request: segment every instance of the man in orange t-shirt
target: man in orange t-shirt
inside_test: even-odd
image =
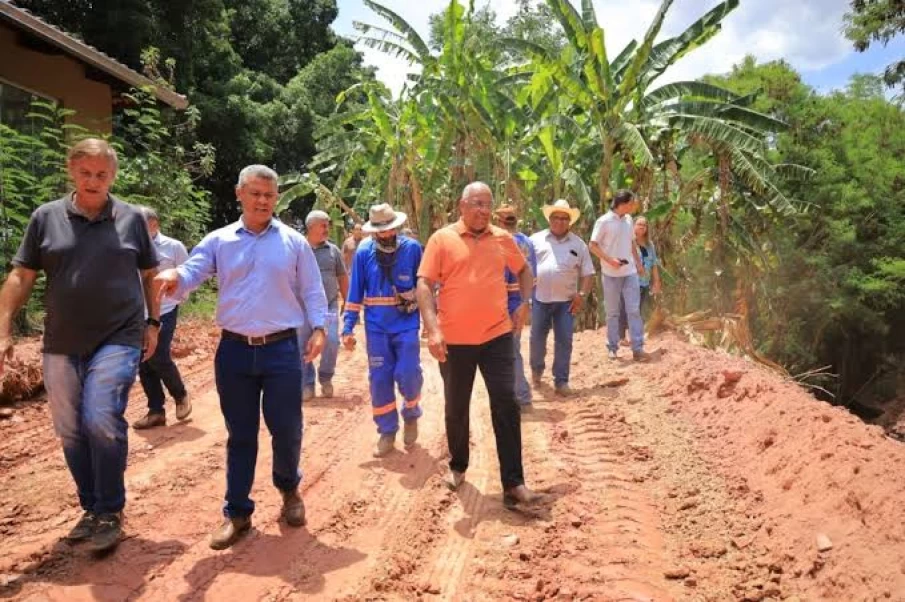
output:
[[[522,465],[520,412],[514,392],[514,359],[512,331],[521,327],[526,318],[527,306],[525,302],[509,317],[504,267],[517,274],[523,300],[531,299],[533,274],[511,235],[503,229],[490,225],[493,197],[490,189],[485,183],[475,182],[466,187],[459,202],[460,220],[434,233],[428,240],[418,272],[417,298],[427,332],[429,352],[439,361],[444,384],[446,430],[450,455],[448,485],[454,490],[462,483],[469,460],[469,411],[475,373],[480,368],[489,396],[504,495],[503,502],[508,507],[535,502],[540,497],[525,486]],[[435,301],[432,291],[440,284],[439,300]]]

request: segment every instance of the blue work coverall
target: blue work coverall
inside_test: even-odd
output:
[[[360,318],[360,311],[364,308],[371,398],[373,415],[380,435],[398,432],[399,424],[395,390],[397,385],[403,399],[401,413],[404,421],[417,420],[422,414],[420,400],[423,378],[420,362],[420,317],[417,309],[408,313],[401,308],[398,294],[413,295],[423,250],[415,240],[400,236],[391,265],[381,265],[375,240],[371,239],[360,244],[353,259],[348,299],[345,306],[343,336],[350,335]]]

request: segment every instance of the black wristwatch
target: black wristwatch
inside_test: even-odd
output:
[[[326,332],[325,328],[321,326],[317,326],[312,328],[312,335],[313,333],[314,332],[319,331],[326,336]]]
[[[161,324],[160,320],[151,317],[147,317],[146,322],[148,326],[152,326],[157,328],[160,329],[161,325]]]

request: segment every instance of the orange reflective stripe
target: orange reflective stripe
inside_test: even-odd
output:
[[[346,311],[359,311],[362,309],[362,305],[360,304],[355,303],[347,302],[345,306]]]
[[[369,306],[394,306],[398,303],[395,297],[364,297],[364,305]]]
[[[419,405],[421,397],[420,394],[418,397],[413,400],[406,400],[405,405],[406,409],[411,409],[415,408]]]
[[[372,409],[373,415],[378,416],[387,414],[396,410],[396,402],[394,399],[393,401],[383,406],[375,407]]]

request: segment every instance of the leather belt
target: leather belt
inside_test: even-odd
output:
[[[288,329],[260,336],[248,336],[232,332],[224,329],[222,332],[223,339],[235,340],[243,342],[250,346],[262,346],[292,337],[295,337],[297,334],[295,329]]]

